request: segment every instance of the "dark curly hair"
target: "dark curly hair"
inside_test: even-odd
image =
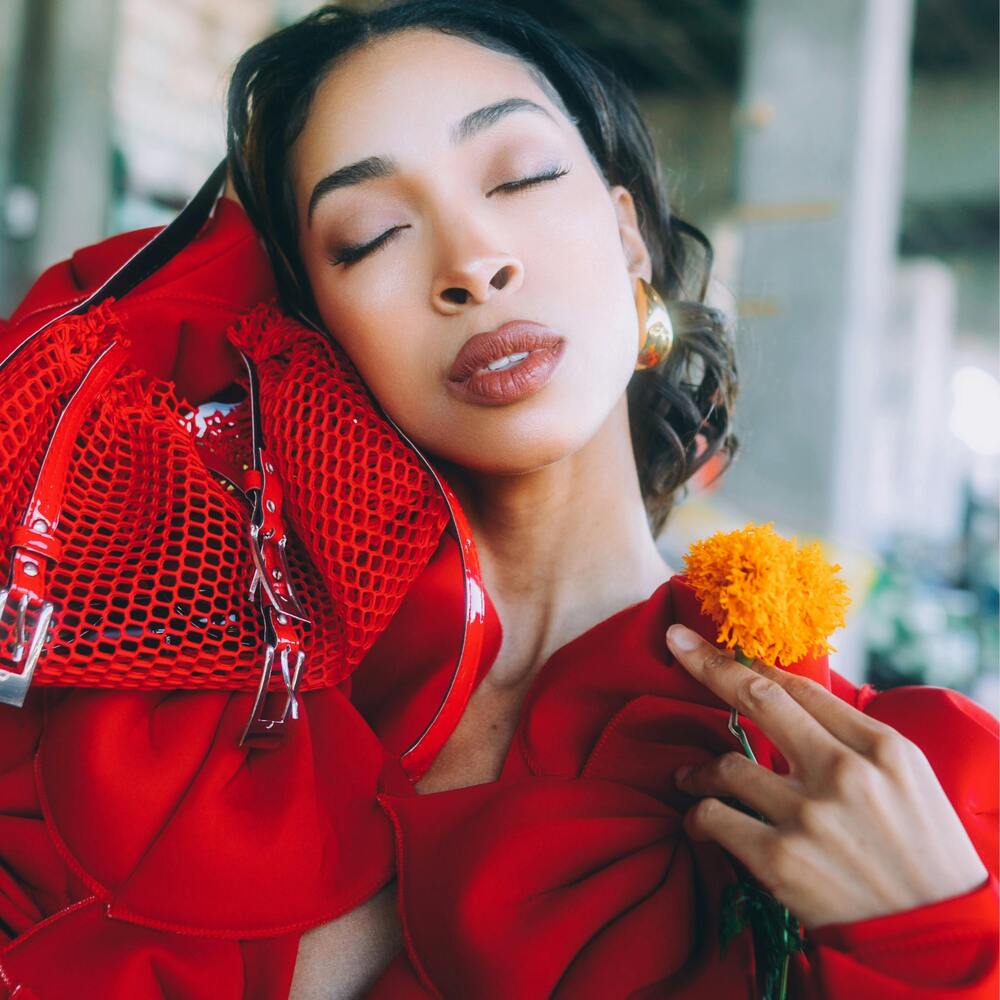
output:
[[[728,466],[737,448],[730,421],[738,384],[729,326],[722,312],[703,303],[713,257],[710,242],[698,229],[673,215],[652,140],[630,89],[607,68],[526,13],[490,0],[470,4],[459,0],[403,0],[363,13],[330,4],[255,44],[237,61],[228,92],[227,159],[235,190],[268,249],[283,307],[321,325],[298,252],[296,215],[287,162],[290,149],[303,129],[316,87],[340,56],[378,37],[422,27],[458,36],[521,60],[557,106],[574,122],[606,184],[626,186],[635,201],[639,224],[652,260],[652,282],[665,300],[675,328],[674,347],[659,367],[636,373],[627,387],[631,432],[641,489],[654,536],[660,533],[681,486],[716,453]]]

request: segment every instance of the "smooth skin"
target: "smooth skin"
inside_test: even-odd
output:
[[[921,749],[895,729],[859,711],[816,682],[755,661],[745,666],[683,626],[672,626],[667,633],[669,649],[694,678],[759,727],[789,763],[789,775],[779,775],[752,761],[738,749],[674,775],[678,789],[700,800],[685,813],[684,827],[691,839],[715,841],[740,860],[772,894],[793,913],[807,930],[831,923],[851,922],[903,911],[969,892],[985,882],[989,874]],[[720,796],[737,798],[770,821],[766,824],[722,802]]]

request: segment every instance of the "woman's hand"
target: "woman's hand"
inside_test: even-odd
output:
[[[693,840],[714,840],[741,861],[767,889],[809,929],[831,923],[849,922],[898,912],[962,894],[982,885],[989,874],[921,749],[891,727],[863,714],[811,679],[759,664],[745,666],[680,625],[667,631],[668,644],[679,662],[702,684],[757,725],[789,763],[789,775],[779,775],[755,763],[738,749],[675,776],[679,790],[703,799],[685,813],[685,830]],[[732,796],[751,807],[774,825],[766,824],[722,802],[718,796]]]

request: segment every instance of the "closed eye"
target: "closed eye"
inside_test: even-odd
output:
[[[395,233],[409,226],[401,226],[392,228],[379,235],[376,239],[365,244],[349,246],[342,246],[338,248],[336,254],[329,257],[330,263],[334,265],[341,264],[348,265],[368,255],[386,245]]]
[[[570,172],[568,167],[554,167],[542,173],[503,184],[494,189],[494,191],[517,191],[532,187],[538,184],[557,179]]]
[[[329,259],[334,266],[338,264],[348,265],[369,255],[385,246],[397,232],[411,227],[407,226],[398,226],[385,231],[373,240],[365,244],[338,247],[335,255],[331,255]],[[556,180],[569,172],[569,167],[554,167],[542,173],[523,178],[500,185],[488,193],[488,197],[498,191],[512,193],[522,191],[546,182]]]

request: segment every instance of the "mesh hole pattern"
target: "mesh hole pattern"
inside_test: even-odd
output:
[[[255,604],[247,598],[253,572],[248,536],[249,508],[243,496],[218,477],[217,468],[242,469],[251,463],[249,403],[210,417],[198,431],[192,407],[176,397],[171,384],[149,381],[140,372],[126,371],[114,379],[89,412],[75,441],[56,535],[63,553],[49,569],[47,598],[55,605],[51,634],[32,683],[121,688],[170,687],[251,688],[257,685],[262,659],[262,629]],[[338,348],[270,306],[251,312],[229,332],[230,340],[257,361],[264,439],[282,482],[291,580],[311,621],[299,629],[307,659],[301,688],[308,690],[340,683],[357,665],[398,608],[410,584],[429,561],[447,521],[447,509],[431,476],[378,410],[352,366]],[[127,338],[110,304],[53,325],[11,362],[4,374],[0,455],[0,543],[6,552],[37,480],[45,449],[62,409],[98,350],[112,337]]]

